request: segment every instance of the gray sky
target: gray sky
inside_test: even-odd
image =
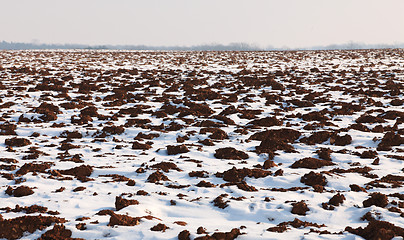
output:
[[[71,0],[67,1],[57,0],[0,0],[0,41],[55,43],[108,44],[183,45],[187,46],[200,44],[220,43],[225,44],[237,42],[256,44],[262,47],[306,47],[320,45],[347,43],[351,41],[372,44],[392,44],[404,42],[404,0],[142,0]]]

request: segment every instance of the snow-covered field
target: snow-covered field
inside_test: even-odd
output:
[[[404,235],[404,113],[403,108],[404,50],[259,52],[151,52],[89,51],[0,51],[0,238],[15,239],[63,239],[67,238],[104,239],[360,239],[402,239]]]

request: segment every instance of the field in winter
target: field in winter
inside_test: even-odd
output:
[[[0,238],[11,239],[200,239],[404,239],[404,50],[249,52],[27,51],[0,51]]]

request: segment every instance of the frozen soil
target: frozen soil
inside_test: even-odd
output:
[[[286,239],[399,239],[404,237],[404,95],[404,51],[399,49],[382,50],[259,52],[176,52],[106,51],[0,51],[0,239]]]

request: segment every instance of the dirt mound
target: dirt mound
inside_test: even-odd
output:
[[[43,173],[52,166],[51,165],[50,163],[38,163],[40,164],[32,163],[26,163],[15,173],[18,175],[24,175],[28,173],[29,172],[39,172]]]
[[[388,111],[378,115],[378,117],[385,118],[383,119],[395,120],[397,118],[404,118],[404,112],[397,111],[393,110],[389,111]]]
[[[343,203],[344,200],[346,200],[345,196],[339,193],[338,193],[332,197],[329,201],[328,203],[334,206],[338,206]]]
[[[71,230],[65,228],[65,227],[62,223],[61,225],[57,224],[50,230],[49,230],[43,234],[41,236],[38,240],[63,240],[85,240],[81,238],[71,238],[72,232]]]
[[[370,151],[365,151],[361,153],[360,158],[365,159],[371,159],[377,157],[378,153],[376,151],[368,150]]]
[[[7,123],[5,123],[0,125],[0,135],[17,135],[15,131],[17,127],[16,125]]]
[[[327,148],[320,148],[320,149],[316,151],[316,152],[320,159],[327,160],[327,161],[331,161],[331,154],[333,151],[331,149]]]
[[[286,152],[290,153],[295,152],[295,150],[293,146],[282,139],[266,138],[266,139],[262,141],[260,145],[256,147],[256,151],[258,154],[261,153],[266,153],[273,154],[274,151],[279,150],[283,150]]]
[[[242,234],[239,229],[235,228],[234,228],[229,232],[216,232],[211,235],[208,235],[200,237],[195,238],[194,240],[233,240],[235,239]]]
[[[378,145],[377,150],[380,151],[387,151],[391,150],[391,147],[394,146],[399,146],[402,144],[404,144],[404,137],[403,137],[399,134],[395,134],[395,133],[390,131],[385,134],[381,141]]]
[[[349,186],[351,190],[351,191],[360,192],[367,192],[364,188],[359,186],[360,185],[354,184],[353,184],[349,185]]]
[[[384,119],[380,117],[376,117],[371,115],[365,114],[364,114],[359,117],[359,118],[355,120],[358,123],[372,123],[370,124],[377,123],[384,123],[385,121]]]
[[[188,230],[185,230],[181,231],[178,235],[178,240],[191,240],[190,237],[190,232]]]
[[[113,226],[117,225],[124,226],[134,226],[139,224],[140,222],[139,223],[140,218],[136,217],[131,217],[126,215],[114,214],[116,213],[112,214],[111,214],[108,226]]]
[[[0,238],[13,239],[17,239],[22,237],[25,232],[33,233],[37,230],[42,230],[54,223],[62,223],[67,222],[62,218],[53,217],[37,216],[22,216],[24,217],[19,217],[11,219],[4,220],[0,218]]]
[[[158,138],[160,135],[156,133],[152,133],[146,134],[142,132],[139,132],[135,138],[133,139],[137,140],[141,140],[144,139],[151,140],[155,138]]]
[[[250,169],[248,168],[238,169],[234,167],[222,173],[216,173],[215,177],[220,177],[224,180],[230,182],[239,182],[243,181],[245,177],[263,178],[272,174],[272,172],[270,171],[259,169]]]
[[[301,182],[305,184],[313,187],[317,185],[321,186],[325,186],[327,184],[327,180],[326,180],[325,176],[324,176],[320,173],[316,173],[312,171],[311,172],[302,176],[300,182]]]
[[[257,189],[253,186],[249,185],[244,181],[240,181],[242,182],[237,182],[236,185],[238,188],[244,191],[252,192],[256,192],[259,190]]]
[[[207,138],[207,139],[202,140],[198,141],[200,143],[206,146],[214,146],[215,145],[212,140]]]
[[[155,183],[161,181],[170,181],[167,176],[166,176],[162,173],[158,171],[155,172],[150,175],[149,176],[147,180],[147,182]]]
[[[205,178],[209,177],[209,173],[206,171],[192,171],[187,174],[191,177],[196,177]]]
[[[5,145],[12,147],[21,147],[26,146],[31,144],[31,142],[27,139],[23,138],[19,138],[15,137],[14,138],[6,139],[5,141]]]
[[[49,103],[41,103],[41,105],[34,109],[34,113],[35,112],[43,115],[39,116],[40,119],[45,122],[53,121],[57,119],[57,114],[62,113],[59,111],[59,107]]]
[[[216,187],[216,185],[211,183],[212,182],[208,182],[203,180],[201,181],[197,184],[194,186],[200,187],[211,188]]]
[[[93,106],[90,106],[85,108],[80,111],[80,116],[99,117],[98,110],[97,108]]]
[[[123,197],[118,196],[117,196],[115,201],[115,205],[116,211],[118,211],[130,205],[137,205],[140,203],[136,200],[131,200],[121,198]]]
[[[182,170],[178,168],[178,167],[175,163],[169,162],[160,162],[162,163],[158,163],[151,166],[149,167],[159,169],[167,173],[171,169],[179,171],[183,171]]]
[[[267,127],[276,126],[280,126],[284,123],[283,122],[282,120],[279,120],[275,117],[267,117],[265,118],[257,119],[249,122],[247,125],[252,125],[252,127]]]
[[[63,131],[60,135],[60,137],[64,138],[73,139],[81,139],[83,136],[80,132],[76,131],[68,131],[67,130]]]
[[[9,158],[0,158],[0,162],[11,163],[18,163],[19,161],[15,159]]]
[[[257,153],[271,153],[277,150],[283,150],[287,152],[294,152],[294,147],[289,144],[296,141],[300,137],[301,133],[296,130],[284,128],[285,129],[270,130],[253,134],[249,139],[252,140],[261,140],[262,142],[256,148]]]
[[[368,225],[364,228],[360,227],[355,229],[349,226],[345,228],[345,231],[347,231],[351,233],[362,237],[368,240],[389,240],[395,237],[396,237],[400,236],[404,238],[404,229],[393,224],[388,222],[383,221],[373,220],[374,221],[370,221]]]
[[[25,186],[20,186],[14,189],[9,186],[5,192],[7,194],[11,196],[18,197],[22,197],[34,194],[34,192],[31,187]]]
[[[351,136],[347,134],[343,136],[338,135],[334,134],[336,135],[332,135],[330,139],[330,143],[335,145],[338,146],[344,146],[348,145],[352,143],[352,138]]]
[[[270,130],[266,130],[268,131],[254,133],[249,139],[252,140],[257,140],[262,141],[266,139],[267,138],[276,139],[280,139],[288,143],[292,143],[298,139],[301,135],[302,134],[298,131],[293,129],[283,128],[282,129]]]
[[[300,215],[304,215],[305,216],[307,211],[311,210],[307,207],[307,204],[303,201],[301,201],[297,203],[292,203],[293,209],[292,207],[291,213]]]
[[[137,141],[135,141],[134,143],[133,141],[132,148],[132,149],[137,150],[147,150],[151,148],[152,148],[152,146],[146,143],[144,143],[144,144]]]
[[[102,132],[101,135],[104,136],[115,135],[119,135],[123,133],[124,133],[125,129],[124,126],[117,126],[111,125],[113,126],[108,126],[102,127],[104,128],[100,131]]]
[[[226,201],[223,199],[229,195],[227,194],[222,194],[220,195],[213,200],[214,206],[218,207],[219,208],[224,209],[229,206],[228,205],[227,203],[230,201]]]
[[[388,202],[388,197],[384,194],[377,192],[370,194],[371,197],[363,201],[363,206],[365,207],[369,207],[373,205],[384,208],[385,207],[388,205],[389,201]]]
[[[211,139],[217,140],[221,140],[228,139],[229,138],[226,132],[220,129],[215,129],[214,131],[210,131],[213,133],[208,137]]]
[[[159,231],[164,232],[168,229],[170,228],[168,227],[164,224],[160,223],[156,225],[149,229],[152,231]]]
[[[270,169],[270,168],[278,166],[274,161],[270,160],[266,160],[264,163],[262,168],[265,169]]]
[[[300,168],[317,169],[326,166],[336,165],[330,161],[318,159],[316,158],[307,157],[299,160],[293,163],[290,167],[293,168]]]
[[[187,145],[181,144],[183,145],[175,145],[177,146],[171,145],[167,146],[167,154],[170,155],[174,155],[182,153],[186,153],[190,151],[189,150],[186,146]]]
[[[49,210],[47,209],[49,208],[37,205],[34,205],[22,207],[18,205],[16,205],[14,209],[8,208],[10,207],[3,208],[0,210],[4,210],[7,212],[23,212],[28,214],[35,213],[45,213]]]
[[[302,138],[300,141],[301,142],[305,143],[309,145],[313,145],[322,143],[328,140],[332,135],[332,133],[327,131],[320,131],[313,133],[311,136]]]
[[[231,147],[228,147],[224,148],[216,149],[215,152],[214,156],[219,159],[223,159],[238,160],[247,159],[249,158],[248,154],[245,153],[234,148]]]
[[[287,230],[288,230],[287,226],[291,226],[295,228],[315,227],[317,228],[326,227],[326,225],[322,224],[320,225],[316,223],[308,222],[299,220],[299,219],[296,218],[292,221],[286,222],[282,222],[275,227],[268,228],[267,231],[276,232],[281,233],[286,231]]]
[[[70,175],[74,176],[81,181],[86,181],[90,180],[87,178],[92,174],[93,170],[93,167],[88,165],[82,165],[77,167],[65,170],[59,170],[59,171],[61,174]]]
[[[306,114],[303,114],[301,118],[305,121],[318,121],[320,122],[329,120],[330,118],[326,116],[324,112],[318,112],[314,111]]]

